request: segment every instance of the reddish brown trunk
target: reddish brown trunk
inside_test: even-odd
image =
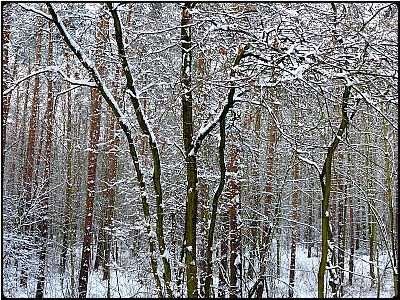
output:
[[[24,179],[25,205],[25,209],[27,213],[31,206],[32,197],[33,181],[34,154],[36,136],[37,124],[39,101],[39,76],[37,75],[34,79],[33,95],[32,104],[31,115],[29,125],[28,142],[27,146]],[[42,31],[39,31],[37,36],[36,51],[35,60],[39,65],[41,58]],[[29,224],[31,220],[28,212],[26,223],[25,230],[29,232],[31,227]]]
[[[88,277],[88,273],[90,262],[92,231],[93,209],[97,163],[97,146],[99,139],[99,134],[100,116],[99,112],[100,106],[100,91],[92,89],[92,106],[90,130],[90,149],[88,153],[87,191],[86,194],[86,212],[84,234],[83,243],[81,264],[79,278],[79,297],[84,298],[86,297]]]
[[[83,242],[81,263],[79,277],[78,293],[80,298],[86,298],[91,252],[92,231],[93,211],[93,206],[96,182],[97,159],[97,155],[100,132],[100,114],[101,92],[97,89],[91,89],[91,98],[92,102],[91,107],[91,116],[89,138],[88,167],[87,178],[86,205],[85,224]],[[105,31],[106,22],[104,18],[102,18],[99,25],[99,29],[96,37],[100,48],[101,43],[100,42],[106,34]],[[101,75],[104,74],[104,67],[96,63],[98,70]],[[100,56],[100,49],[96,52],[97,60]]]

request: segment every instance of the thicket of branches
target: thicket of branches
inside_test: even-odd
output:
[[[2,153],[3,293],[10,296],[34,280],[38,299],[46,295],[46,280],[56,271],[61,274],[64,294],[74,297],[86,297],[89,278],[98,269],[110,283],[112,270],[130,273],[148,287],[148,295],[162,297],[233,297],[300,296],[296,291],[296,248],[307,249],[308,257],[320,257],[315,296],[343,296],[359,275],[354,270],[355,259],[367,253],[371,286],[380,295],[383,275],[387,270],[393,286],[393,295],[397,295],[398,99],[398,13],[396,5],[389,3],[156,3],[2,3]],[[288,285],[283,293],[274,286],[285,271]],[[281,252],[290,253],[290,268],[282,270]],[[380,265],[379,256],[387,255],[387,265]]]

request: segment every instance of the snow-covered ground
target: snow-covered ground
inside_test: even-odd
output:
[[[138,274],[139,266],[125,266],[114,268],[111,273],[110,288],[110,298],[144,298],[156,296],[149,283],[152,274]],[[317,278],[319,263],[319,257],[307,258],[307,249],[298,246],[296,256],[296,272],[294,298],[317,298]],[[368,255],[358,254],[355,260],[355,272],[352,286],[348,286],[348,273],[345,274],[344,298],[377,298],[377,286],[372,287],[369,275]],[[18,278],[19,270],[10,264],[5,264],[3,268],[3,282],[2,291],[4,296],[12,298],[35,298],[36,282],[35,278],[29,278],[27,288],[20,287]],[[53,266],[49,268],[46,280],[45,293],[45,298],[64,298],[77,297],[77,295],[71,295],[70,269],[62,277],[55,263],[48,262]],[[273,279],[273,290],[270,289],[270,297],[287,297],[289,277],[289,252],[281,251],[281,277]],[[89,279],[87,298],[107,298],[108,281],[103,279],[102,271],[91,271]],[[379,264],[382,281],[380,295],[383,298],[393,297],[393,282],[388,255],[381,255]],[[79,271],[76,264],[75,277],[76,283]],[[329,288],[326,296],[330,297]],[[346,270],[348,266],[347,260],[345,264]]]

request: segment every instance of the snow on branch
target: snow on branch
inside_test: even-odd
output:
[[[83,51],[80,46],[69,33],[63,24],[58,15],[55,11],[51,3],[46,3],[50,12],[52,16],[52,20],[59,30],[64,40],[69,47],[77,57],[85,68],[89,71],[102,95],[113,111],[115,116],[118,118],[119,122],[123,123],[127,128],[132,128],[124,114],[110,91],[103,80],[93,61],[89,59]]]
[[[60,74],[63,79],[74,85],[78,85],[90,87],[96,87],[96,84],[87,80],[77,80],[67,76],[59,67],[55,66],[49,66],[47,67],[39,70],[27,75],[24,77],[12,83],[10,87],[6,90],[3,92],[3,96],[5,96],[11,92],[20,84],[24,81],[32,77],[42,73],[49,72],[54,72]]]
[[[53,21],[52,16],[45,13],[40,10],[34,8],[21,3],[18,3],[19,6],[28,11],[34,12],[35,13],[41,16],[50,21]]]
[[[298,158],[304,162],[316,168],[319,174],[323,173],[322,172],[320,169],[320,168],[317,163],[309,159],[299,155]]]
[[[144,134],[149,135],[150,143],[154,145],[155,149],[159,148],[158,147],[156,138],[154,132],[150,123],[146,116],[139,100],[139,96],[135,88],[132,73],[133,68],[128,60],[125,52],[126,46],[125,40],[127,36],[123,25],[120,20],[120,16],[118,11],[113,7],[112,3],[108,5],[114,21],[114,26],[116,33],[116,38],[118,49],[119,56],[122,64],[124,68],[124,72],[127,80],[127,88],[126,92],[130,95],[131,101],[134,107],[138,122]]]
[[[188,155],[190,156],[194,156],[197,152],[200,147],[201,143],[204,139],[222,119],[232,105],[229,101],[225,101],[221,110],[214,118],[212,121],[202,126],[199,130],[195,138],[193,143],[194,145]]]

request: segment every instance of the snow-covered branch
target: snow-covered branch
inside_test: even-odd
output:
[[[119,122],[121,122],[128,128],[132,127],[127,123],[127,119],[108,88],[102,78],[93,61],[88,58],[79,45],[69,33],[63,24],[58,15],[55,11],[51,3],[46,3],[52,16],[52,20],[55,24],[59,30],[64,40],[73,52],[81,62],[83,66],[87,69],[95,81],[96,85],[99,89],[101,91],[102,95],[113,111],[115,116],[118,118]]]
[[[32,77],[42,73],[50,72],[54,72],[60,74],[63,79],[70,83],[74,85],[78,85],[90,87],[96,87],[95,83],[88,80],[77,80],[73,78],[69,77],[57,66],[49,66],[44,68],[27,75],[20,79],[12,83],[10,87],[8,89],[3,92],[3,96],[5,96],[11,92],[20,84],[26,80]]]
[[[45,13],[40,10],[34,8],[21,3],[18,3],[19,6],[28,11],[34,12],[35,13],[41,16],[50,21],[53,21],[52,16]]]

